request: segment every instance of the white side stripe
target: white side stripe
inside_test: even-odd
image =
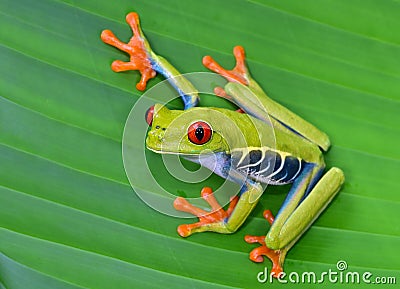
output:
[[[281,163],[279,168],[278,169],[278,170],[267,176],[265,176],[265,178],[269,178],[269,179],[280,172],[283,168],[285,163],[286,156],[281,156]]]
[[[265,151],[263,150],[261,150],[262,154],[260,160],[257,162],[253,164],[244,165],[244,166],[236,168],[239,170],[249,167],[251,167],[259,165],[263,160],[265,156]],[[248,154],[250,159],[250,152]]]
[[[287,181],[289,182],[296,178],[297,176],[300,172],[302,168],[302,163],[300,159],[298,157],[297,159],[299,163],[299,168],[295,175],[289,180]]]

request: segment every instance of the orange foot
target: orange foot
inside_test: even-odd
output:
[[[263,262],[264,259],[263,256],[267,257],[272,261],[273,265],[271,273],[275,274],[272,276],[278,277],[281,272],[283,272],[283,268],[282,268],[280,260],[281,254],[279,250],[273,250],[267,247],[265,243],[265,236],[256,236],[246,235],[244,240],[248,243],[258,243],[262,245],[254,249],[250,252],[249,257],[252,261],[257,262]],[[274,218],[270,210],[265,210],[263,214],[264,218],[272,225]]]
[[[245,52],[243,46],[235,46],[233,50],[234,55],[236,60],[236,66],[231,70],[227,70],[223,68],[210,56],[205,56],[203,59],[203,65],[207,68],[219,74],[224,77],[231,82],[238,82],[245,85],[249,85],[249,81],[250,75],[246,66],[245,61]]]
[[[211,212],[206,211],[199,208],[189,203],[185,198],[179,197],[175,199],[174,204],[175,209],[195,215],[199,218],[199,222],[191,224],[185,224],[178,226],[177,230],[180,236],[185,237],[189,236],[193,233],[197,231],[207,231],[207,229],[212,223],[216,227],[215,225],[222,222],[230,216],[236,205],[238,201],[239,197],[237,196],[233,197],[227,210],[225,211],[220,205],[214,196],[212,189],[208,187],[204,187],[201,191],[201,197],[211,206],[212,210]]]
[[[104,30],[101,34],[102,41],[123,51],[130,55],[130,62],[124,62],[120,60],[116,60],[112,63],[111,67],[113,71],[117,72],[131,70],[138,70],[141,74],[141,80],[136,84],[136,88],[141,91],[145,90],[148,80],[156,76],[156,71],[152,68],[151,59],[149,55],[150,49],[146,44],[147,42],[141,30],[138,13],[131,12],[125,17],[133,32],[133,35],[128,43],[123,43],[109,30]]]

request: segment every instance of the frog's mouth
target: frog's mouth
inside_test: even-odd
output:
[[[155,148],[147,146],[147,150],[148,148],[149,150],[158,154],[166,154],[183,155],[196,155],[194,152],[193,154],[180,152],[173,151],[169,151],[165,149],[159,148]]]
[[[165,149],[146,146],[147,148],[148,149],[153,152],[159,154],[169,154],[178,155],[189,158],[199,158],[197,157],[201,154],[205,155],[208,153],[200,152],[195,152],[191,153],[187,152],[171,151],[169,151]],[[211,151],[208,154],[210,155],[214,153],[216,153]],[[205,151],[207,151],[206,149]]]
[[[160,154],[171,154],[184,156],[191,157],[201,155],[199,154],[206,155],[210,155],[216,152],[222,152],[222,151],[226,152],[225,148],[225,144],[222,138],[218,139],[213,138],[214,142],[212,146],[218,149],[210,149],[200,145],[186,144],[182,143],[182,147],[180,142],[174,142],[173,145],[166,143],[162,136],[148,134],[146,140],[146,148],[155,153]]]

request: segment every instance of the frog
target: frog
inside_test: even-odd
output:
[[[183,197],[177,197],[173,203],[176,210],[188,213],[199,218],[198,222],[178,226],[177,231],[180,236],[187,237],[195,233],[208,231],[227,234],[235,233],[246,220],[257,205],[264,192],[265,185],[291,185],[289,192],[275,217],[270,210],[263,211],[263,216],[270,225],[269,230],[263,236],[245,235],[245,242],[259,244],[249,254],[250,260],[260,263],[267,257],[272,261],[271,274],[277,278],[284,273],[283,268],[287,253],[320,215],[339,192],[345,180],[344,172],[335,166],[327,170],[323,155],[330,147],[329,137],[313,125],[269,97],[251,75],[246,62],[245,49],[241,46],[234,46],[233,53],[237,64],[230,71],[224,68],[210,56],[205,56],[202,61],[204,66],[213,72],[224,77],[227,81],[224,87],[214,87],[215,94],[232,102],[238,106],[238,110],[213,107],[201,107],[199,93],[191,82],[179,73],[177,69],[164,58],[153,51],[141,28],[138,13],[132,12],[125,17],[132,30],[133,35],[128,43],[121,42],[110,30],[104,30],[101,34],[102,41],[129,54],[130,61],[115,60],[110,67],[116,72],[131,70],[138,70],[142,77],[135,87],[139,90],[144,91],[149,80],[155,77],[157,73],[163,75],[177,91],[184,104],[184,110],[172,110],[161,104],[156,104],[146,111],[145,119],[149,126],[146,141],[146,148],[158,154],[175,154],[206,167],[226,180],[240,185],[240,191],[232,198],[226,209],[218,202],[211,187],[204,187],[199,195],[211,206],[208,211],[192,204]]]

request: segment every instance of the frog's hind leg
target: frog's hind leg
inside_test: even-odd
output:
[[[267,247],[265,241],[265,235],[261,236],[246,235],[244,240],[248,243],[258,243],[262,245],[252,250],[249,255],[250,260],[259,263],[263,262],[264,258],[262,257],[265,256],[269,258],[273,264],[271,272],[274,276],[278,276],[283,270],[282,266],[287,250],[274,250]],[[264,218],[267,220],[271,226],[275,218],[270,210],[265,210],[263,213]]]
[[[261,262],[262,255],[265,255],[273,261],[276,275],[281,272],[286,254],[290,249],[318,217],[335,196],[339,190],[344,181],[344,177],[343,173],[340,169],[336,168],[331,169],[320,178],[322,168],[317,166],[313,167],[310,164],[302,173],[293,185],[286,199],[276,217],[273,221],[270,229],[266,237],[258,237],[262,246],[250,255],[250,259],[256,262]],[[248,242],[257,237],[247,235],[246,240]],[[279,255],[276,258],[272,252],[274,252]]]
[[[179,234],[183,237],[187,237],[196,232],[211,231],[226,233],[225,227],[224,223],[225,219],[229,218],[237,203],[239,198],[236,196],[232,198],[229,206],[227,210],[225,211],[218,202],[213,194],[212,189],[208,187],[204,187],[201,192],[201,196],[211,207],[212,211],[210,212],[204,210],[190,204],[185,198],[179,197],[174,201],[174,206],[177,210],[189,213],[198,217],[200,221],[192,224],[185,224],[178,226],[177,230]]]
[[[281,249],[287,247],[291,247],[297,240],[312,224],[336,195],[344,182],[344,174],[339,168],[333,167],[320,178],[318,170],[317,173],[317,179],[311,178],[307,185],[307,190],[304,196],[299,200],[296,191],[301,189],[306,183],[299,179],[297,188],[293,188],[293,197],[286,200],[278,213],[274,222],[266,237],[266,243],[270,248],[277,249]],[[288,198],[291,197],[289,191]]]

